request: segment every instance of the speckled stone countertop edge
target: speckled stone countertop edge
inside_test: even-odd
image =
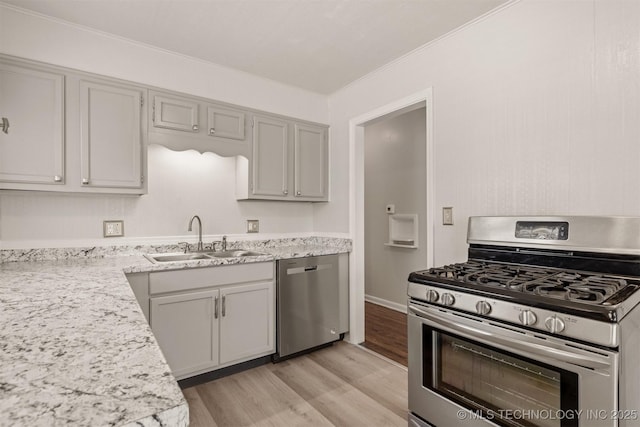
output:
[[[0,249],[0,264],[11,262],[23,262],[102,258],[151,254],[176,253],[182,252],[182,247],[176,244],[167,245],[103,246],[87,247],[49,248],[15,249]],[[309,248],[314,248],[313,253],[321,255],[323,254],[351,252],[352,248],[352,240],[343,238],[321,237],[302,237],[298,238],[287,238],[246,241],[228,241],[228,249],[245,249],[263,253],[276,259],[291,258],[309,256]],[[217,265],[247,262],[244,258],[224,260],[217,258],[207,265]],[[247,260],[252,263],[258,260]]]
[[[10,402],[0,397],[0,409],[10,404],[12,408],[6,425],[43,425],[27,413],[34,407],[41,408],[53,405],[68,409],[64,416],[86,417],[94,422],[125,426],[156,425],[187,426],[189,421],[189,408],[163,358],[158,360],[151,371],[158,379],[160,374],[170,376],[160,380],[165,394],[158,401],[149,390],[134,393],[132,399],[142,399],[149,408],[155,408],[155,413],[135,417],[132,408],[124,406],[122,419],[114,424],[112,417],[102,413],[93,414],[86,407],[81,410],[74,408],[74,401],[64,402],[65,391],[53,396],[54,401],[42,400],[42,384],[27,378],[42,362],[34,356],[40,339],[46,341],[61,329],[54,329],[44,338],[44,331],[29,331],[31,322],[19,323],[25,312],[39,316],[43,306],[56,308],[50,302],[58,300],[64,305],[59,306],[60,315],[51,311],[46,315],[50,318],[31,317],[55,326],[55,320],[68,325],[71,319],[80,319],[79,333],[90,324],[94,316],[111,315],[112,308],[86,306],[86,300],[96,297],[119,300],[127,317],[132,319],[130,326],[142,327],[131,339],[133,343],[145,341],[154,360],[161,354],[154,339],[145,337],[152,331],[140,323],[144,318],[126,279],[126,274],[131,273],[195,268],[222,265],[275,261],[281,259],[326,255],[351,252],[351,241],[347,239],[289,239],[282,246],[273,241],[266,241],[249,246],[244,243],[243,247],[266,255],[236,258],[216,258],[183,262],[152,263],[138,250],[132,253],[126,251],[108,256],[73,256],[74,250],[62,251],[67,256],[51,259],[52,252],[38,250],[21,252],[10,261],[0,263],[0,300],[9,309],[0,318],[0,324],[13,325],[22,329],[15,332],[5,327],[6,338],[15,340],[0,352],[0,360],[5,367],[4,373],[0,367],[0,383],[11,384],[17,366],[33,366],[20,375],[26,376],[21,386],[33,387],[25,389],[23,397],[9,393]],[[70,379],[52,355],[44,362],[54,367],[55,377],[48,376],[47,387],[53,384],[61,390],[71,388]],[[88,337],[76,336],[72,339],[87,340],[94,343],[87,355],[102,353],[91,329],[87,329]],[[58,336],[59,343],[50,349],[50,355],[64,349],[67,331]],[[24,355],[11,356],[26,343],[30,359],[24,361]],[[59,418],[39,419],[50,425],[59,425]],[[114,325],[122,329],[128,323],[125,318]],[[85,307],[85,311],[73,312],[74,306]],[[92,376],[91,372],[85,372],[83,377]],[[141,388],[155,387],[149,383]],[[0,426],[5,426],[4,421],[0,420]],[[233,241],[229,248],[234,249]],[[78,359],[69,359],[74,363]],[[95,313],[100,310],[105,314]]]

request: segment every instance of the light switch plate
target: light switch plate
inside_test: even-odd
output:
[[[453,225],[453,208],[451,207],[443,207],[442,210],[442,221],[443,225]]]
[[[124,236],[124,220],[107,220],[103,222],[103,237],[120,237]]]
[[[258,233],[259,231],[259,220],[247,220],[247,233]]]

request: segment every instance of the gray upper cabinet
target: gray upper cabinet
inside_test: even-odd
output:
[[[207,109],[207,134],[211,137],[228,138],[238,140],[245,140],[245,113],[242,111],[218,107],[210,106]]]
[[[249,148],[246,115],[245,111],[221,104],[214,101],[196,97],[191,97],[169,92],[150,91],[151,105],[149,128],[149,142],[165,146],[171,149],[179,151],[193,149],[203,152],[210,151],[223,156],[247,155]]]
[[[44,184],[48,186],[61,186],[64,182],[64,75],[44,69],[35,69],[12,64],[8,62],[0,61],[0,188],[13,188],[22,184]]]
[[[145,91],[136,87],[87,81],[82,80],[80,84],[81,138],[81,182],[83,186],[117,188],[141,188],[143,184],[143,168],[142,111]]]
[[[143,181],[146,170],[146,113],[143,107],[147,89],[113,79],[109,79],[60,67],[50,66],[0,55],[0,117],[6,117],[8,125],[7,133],[2,132],[2,121],[0,121],[0,189],[97,193],[144,194],[147,188]]]
[[[245,160],[239,159],[236,163],[236,199],[254,199],[296,201],[328,201],[328,150],[327,127],[273,117],[254,115],[253,120],[253,137],[251,155]]]
[[[289,192],[288,172],[289,168],[289,127],[287,122],[266,117],[255,116],[253,122],[252,177],[252,186],[251,195],[256,196],[271,196],[279,198],[287,197]]]
[[[301,124],[295,124],[294,129],[294,175],[295,197],[316,199],[323,200],[327,200],[328,168],[328,154],[327,133],[326,128]]]
[[[185,132],[199,132],[199,107],[198,102],[182,98],[163,96],[154,92],[153,97],[153,104],[152,125],[155,127],[170,129]]]

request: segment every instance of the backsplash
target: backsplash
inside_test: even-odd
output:
[[[66,259],[99,258],[139,255],[151,253],[183,252],[183,247],[177,244],[164,244],[162,245],[101,246],[88,247],[54,248],[14,249],[0,250],[0,264],[8,262],[55,260]],[[260,240],[229,240],[227,244],[228,249],[242,248],[259,252],[265,249],[298,246],[328,246],[339,248],[345,252],[351,252],[352,244],[351,239],[328,237],[312,237],[286,238],[279,238]]]

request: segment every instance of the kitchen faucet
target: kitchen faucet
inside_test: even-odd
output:
[[[226,251],[227,249],[227,237],[225,234],[222,238],[222,251]]]
[[[188,231],[192,231],[192,226],[194,218],[195,219],[197,219],[198,225],[198,239],[197,250],[199,251],[203,251],[202,232],[202,225],[200,217],[198,215],[194,215],[189,222]]]

